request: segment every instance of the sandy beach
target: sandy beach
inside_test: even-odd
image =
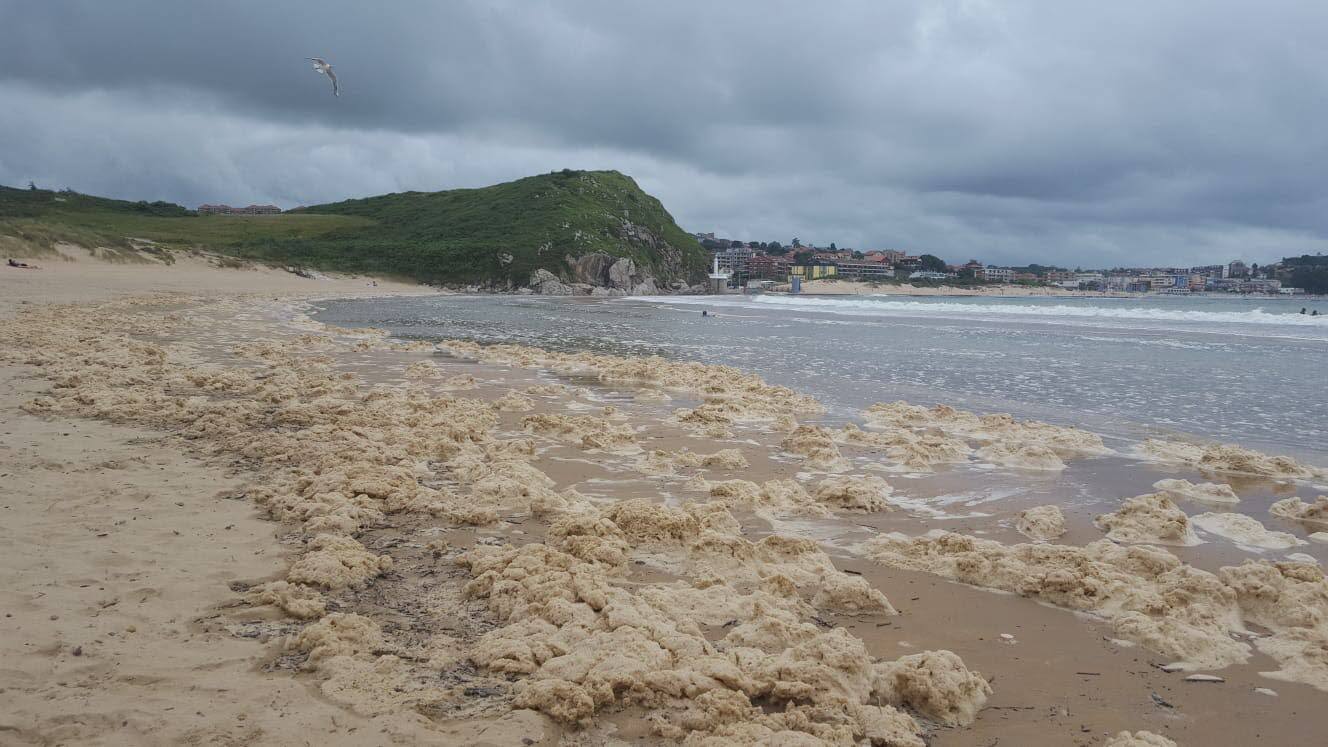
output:
[[[943,525],[913,503],[895,476],[977,459],[1036,472],[1110,452],[1088,431],[953,410],[882,402],[848,425],[819,422],[816,401],[736,368],[529,348],[394,340],[379,330],[326,327],[307,316],[309,299],[433,292],[429,288],[351,277],[306,278],[276,269],[223,269],[201,256],[167,265],[52,260],[37,270],[0,269],[0,476],[4,481],[4,542],[0,744],[537,744],[1132,745],[1199,744],[1312,743],[1327,723],[1316,708],[1328,690],[1328,585],[1317,563],[1186,555],[1195,528],[1177,504],[1236,500],[1244,479],[1294,482],[1307,501],[1276,504],[1309,534],[1328,514],[1309,487],[1328,478],[1319,467],[1239,449],[1157,441],[1139,445],[1171,481],[1096,518],[1019,504]],[[1284,542],[1262,527],[1210,524],[1250,542]]]

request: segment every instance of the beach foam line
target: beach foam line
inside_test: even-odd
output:
[[[1149,308],[1110,307],[1065,304],[1045,305],[968,302],[931,302],[888,300],[894,297],[872,296],[848,299],[842,298],[756,295],[742,298],[707,296],[678,297],[646,296],[628,297],[629,301],[736,308],[774,308],[858,316],[916,315],[967,318],[1034,317],[1071,320],[1096,319],[1176,322],[1294,326],[1328,332],[1328,316],[1312,316],[1293,313],[1270,313],[1258,307],[1245,311],[1209,311]]]

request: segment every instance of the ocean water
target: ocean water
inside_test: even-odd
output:
[[[1316,299],[1248,299],[1213,297],[1082,298],[854,297],[770,295],[596,299],[519,296],[445,296],[320,302],[314,318],[333,324],[385,327],[398,337],[417,339],[455,338],[632,355],[654,354],[673,358],[734,365],[811,394],[827,405],[833,418],[850,418],[870,403],[902,399],[919,404],[945,403],[982,412],[1002,412],[1087,428],[1122,443],[1152,436],[1185,436],[1231,442],[1328,464],[1328,302]],[[1298,314],[1304,306],[1320,309],[1320,317]]]

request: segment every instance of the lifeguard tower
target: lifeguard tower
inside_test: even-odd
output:
[[[717,254],[713,259],[712,271],[709,275],[709,292],[712,294],[724,294],[728,292],[728,286],[733,273],[729,272],[721,272],[719,267]]]

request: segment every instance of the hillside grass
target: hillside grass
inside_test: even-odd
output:
[[[169,203],[130,202],[63,192],[15,189],[0,186],[0,235],[5,249],[40,253],[53,251],[58,242],[93,248],[129,249],[132,239],[143,239],[168,249],[206,248],[219,251],[251,241],[271,239],[304,239],[327,234],[332,230],[370,226],[372,221],[346,216],[287,214],[268,216],[246,216],[198,215],[180,206]]]
[[[477,189],[398,193],[315,206],[269,216],[201,216],[171,203],[130,202],[69,193],[0,187],[0,243],[49,250],[58,242],[125,249],[141,238],[168,249],[203,249],[272,263],[295,264],[326,270],[386,274],[445,284],[523,285],[534,270],[544,268],[560,274],[566,269],[565,257],[597,252],[629,257],[661,279],[688,279],[705,270],[705,252],[692,236],[681,230],[657,199],[643,192],[631,178],[614,171],[560,171]]]

